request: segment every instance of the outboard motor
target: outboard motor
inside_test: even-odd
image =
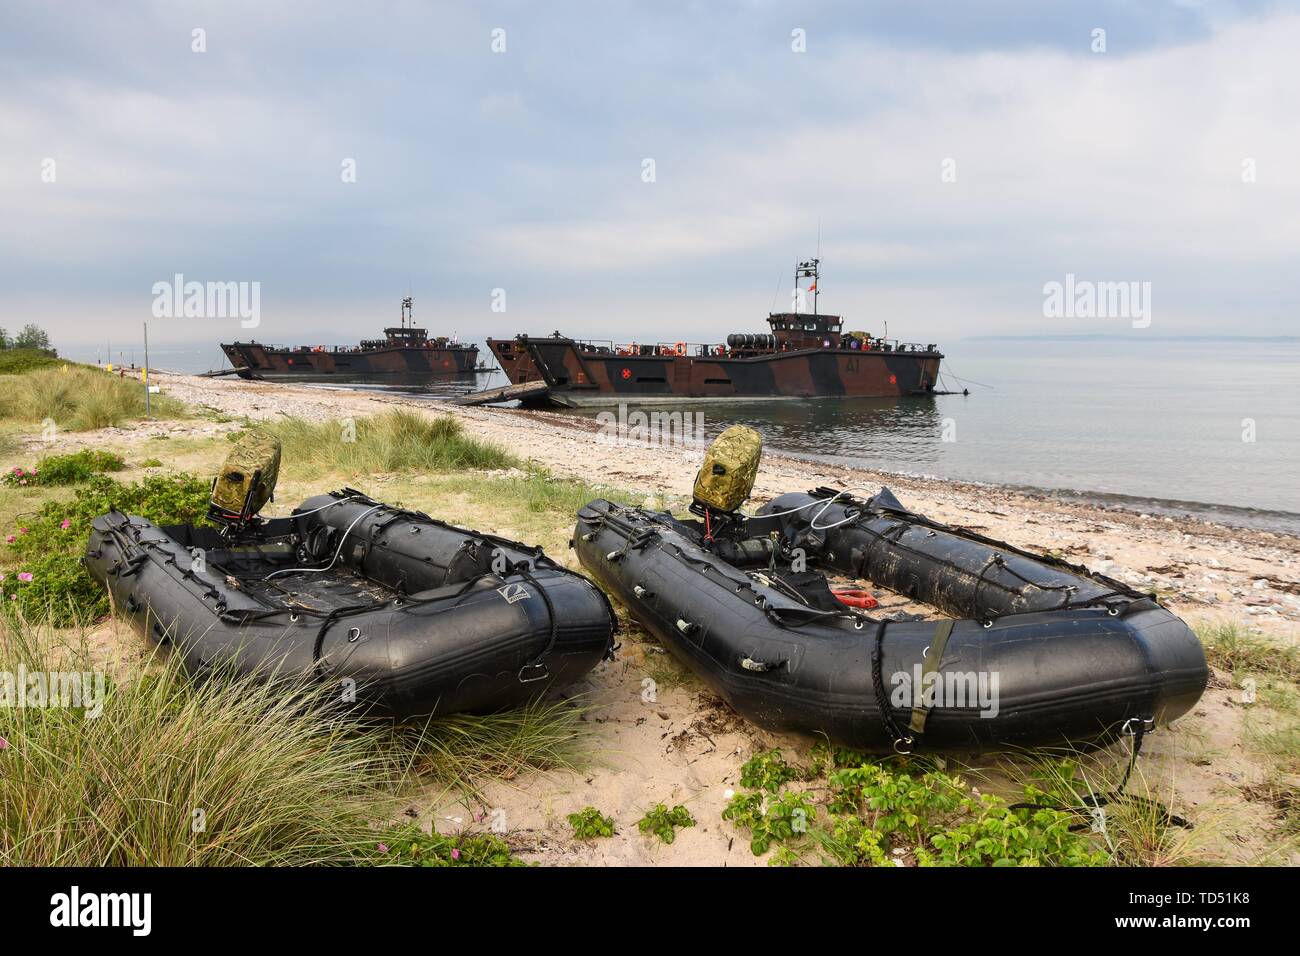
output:
[[[222,527],[225,534],[234,535],[251,527],[261,509],[273,499],[281,457],[281,442],[273,436],[257,432],[249,432],[236,443],[214,479],[208,514],[211,519]]]
[[[743,425],[733,425],[722,432],[711,444],[705,453],[703,464],[695,479],[690,511],[703,519],[706,543],[712,544],[725,530],[729,539],[743,537],[744,516],[737,513],[752,492],[762,454],[762,436],[755,430]]]

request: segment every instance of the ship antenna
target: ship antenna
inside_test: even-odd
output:
[[[817,315],[817,299],[820,293],[819,284],[819,257],[809,260],[805,260],[798,263],[795,274],[796,290],[801,278],[809,277],[813,279],[812,291],[814,295],[814,307],[813,314]],[[796,312],[798,299],[796,294],[795,300]]]

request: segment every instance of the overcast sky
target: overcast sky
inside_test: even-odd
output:
[[[544,3],[57,3],[4,0],[0,4],[0,327],[40,321],[64,348],[138,336],[160,279],[261,282],[261,327],[250,333],[232,319],[150,319],[150,338],[161,344],[249,337],[276,342],[351,342],[395,318],[401,297],[411,293],[423,325],[473,338],[524,331],[693,342],[761,328],[767,311],[787,305],[794,261],[822,249],[822,311],[845,313],[851,326],[929,342],[989,333],[1130,332],[1127,320],[1044,318],[1043,285],[1072,273],[1082,280],[1151,282],[1151,335],[1300,333],[1300,14],[1267,2],[1147,2]],[[505,289],[506,312],[492,312],[493,289]],[[493,52],[493,29],[504,30],[505,52]],[[194,29],[203,29],[207,52],[194,52]],[[356,182],[343,182],[344,161],[355,161]]]

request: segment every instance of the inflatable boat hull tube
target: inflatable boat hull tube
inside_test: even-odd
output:
[[[307,675],[342,688],[341,700],[355,699],[365,713],[400,718],[486,711],[517,705],[583,677],[611,649],[616,622],[607,599],[591,582],[548,559],[540,549],[448,525],[423,514],[381,504],[356,491],[347,490],[308,499],[291,517],[266,520],[253,538],[228,542],[215,529],[186,526],[158,527],[141,518],[112,512],[95,520],[84,560],[93,577],[107,587],[116,607],[151,639],[173,645],[191,674],[199,678],[215,669],[265,678]]]
[[[696,522],[679,522],[668,515],[594,500],[579,512],[574,544],[583,566],[649,630],[742,715],[763,727],[823,736],[838,744],[878,752],[923,749],[974,751],[1069,745],[1083,748],[1172,721],[1196,704],[1209,677],[1203,649],[1187,625],[1148,596],[1085,570],[931,521],[906,510],[887,489],[866,502],[823,489],[779,497],[746,522],[744,541],[708,544]],[[783,571],[796,557],[825,572],[864,579],[938,608],[957,621],[893,620],[814,600],[787,583],[799,575]]]

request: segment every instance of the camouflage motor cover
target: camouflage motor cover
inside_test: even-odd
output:
[[[249,432],[236,443],[221,468],[214,483],[211,501],[213,509],[247,518],[257,513],[272,498],[277,480],[281,456],[281,443],[276,437],[256,432]]]
[[[751,494],[755,482],[762,451],[762,439],[758,431],[743,425],[733,425],[722,432],[706,450],[703,465],[696,478],[693,494],[696,501],[718,511],[730,513],[738,509]]]

